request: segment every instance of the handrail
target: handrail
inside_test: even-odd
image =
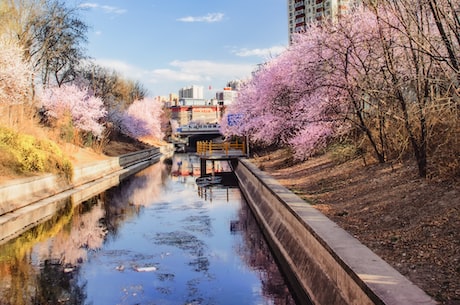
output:
[[[220,142],[220,143],[209,141],[197,141],[197,154],[204,156],[210,156],[214,154],[224,154],[227,156],[233,151],[241,151],[244,155],[246,152],[246,147],[244,141],[242,142],[237,141],[233,142]]]

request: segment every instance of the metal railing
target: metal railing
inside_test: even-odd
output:
[[[246,147],[244,141],[228,142],[220,142],[220,143],[209,141],[197,141],[197,154],[202,156],[223,155],[227,156],[232,155],[242,155],[246,154]]]

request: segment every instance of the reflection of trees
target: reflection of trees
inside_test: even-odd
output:
[[[0,300],[0,304],[8,305],[25,304],[29,304],[29,298],[34,295],[33,287],[36,285],[34,276],[35,272],[30,264],[30,258],[26,255],[21,257],[12,257],[8,264],[2,265],[1,272],[2,274],[0,291],[1,295]]]
[[[78,265],[87,258],[87,252],[101,247],[107,234],[107,228],[111,225],[117,227],[118,223],[130,216],[138,213],[141,206],[149,205],[160,193],[161,185],[166,178],[163,164],[157,163],[133,176],[126,179],[119,186],[80,204],[73,209],[71,200],[67,200],[62,203],[63,208],[49,220],[24,233],[19,237],[5,244],[0,246],[0,304],[4,305],[31,304],[84,304],[86,298],[85,291],[85,284],[78,280],[79,274]]]
[[[86,297],[85,288],[86,284],[78,285],[78,272],[63,272],[63,267],[59,264],[55,264],[50,260],[46,260],[42,268],[42,272],[38,275],[37,280],[36,292],[32,299],[31,304],[56,304],[77,305],[84,304]]]
[[[237,250],[237,252],[247,264],[257,271],[262,283],[262,295],[266,296],[268,299],[272,299],[275,305],[294,305],[295,303],[291,295],[283,277],[280,272],[276,263],[255,219],[247,204],[243,203],[239,213],[239,220],[231,223],[231,231],[240,231],[245,241]]]
[[[118,186],[106,191],[103,195],[105,203],[106,216],[105,221],[109,232],[116,234],[118,228],[123,221],[139,213],[141,207],[150,205],[161,193],[163,181],[166,177],[163,172],[167,169],[163,163],[158,162],[143,170],[138,173],[123,180]]]
[[[74,212],[70,200],[64,200],[62,203],[63,208],[48,220],[40,224],[5,244],[0,246],[0,304],[7,305],[12,304],[29,304],[36,293],[37,288],[37,275],[40,271],[34,265],[32,261],[34,247],[37,242],[48,240],[69,224]]]
[[[102,202],[96,198],[81,204],[76,208],[81,210],[74,215],[68,228],[59,232],[53,239],[44,244],[37,245],[39,256],[45,259],[56,261],[64,265],[75,266],[80,262],[86,260],[88,250],[95,250],[102,246],[106,232],[105,228],[101,222],[105,215]]]
[[[79,285],[77,280],[78,276],[76,265],[86,258],[86,250],[99,248],[102,244],[105,234],[105,230],[99,221],[105,216],[101,203],[96,197],[85,202],[73,209],[70,200],[63,209],[49,220],[26,232],[19,237],[1,247],[0,272],[1,278],[0,287],[0,304],[10,305],[25,304],[83,304],[86,297],[84,293],[84,285]]]

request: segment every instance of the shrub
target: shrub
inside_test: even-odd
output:
[[[65,157],[58,145],[46,139],[37,139],[32,136],[18,133],[10,129],[4,127],[0,127],[0,154],[5,156],[0,161],[4,167],[9,167],[11,171],[20,174],[42,173],[47,172],[60,174],[70,180],[72,176],[73,170],[72,164],[66,156]]]

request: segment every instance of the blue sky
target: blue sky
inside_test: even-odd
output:
[[[234,0],[230,1],[214,0],[124,0],[88,1],[80,0],[73,5],[78,5],[83,9],[79,15],[89,26],[87,52],[100,65],[114,69],[128,79],[139,80],[149,92],[150,96],[165,95],[176,92],[183,87],[193,85],[203,86],[206,98],[213,97],[216,90],[221,90],[229,80],[248,78],[257,66],[280,53],[287,45],[288,37],[286,0]]]

